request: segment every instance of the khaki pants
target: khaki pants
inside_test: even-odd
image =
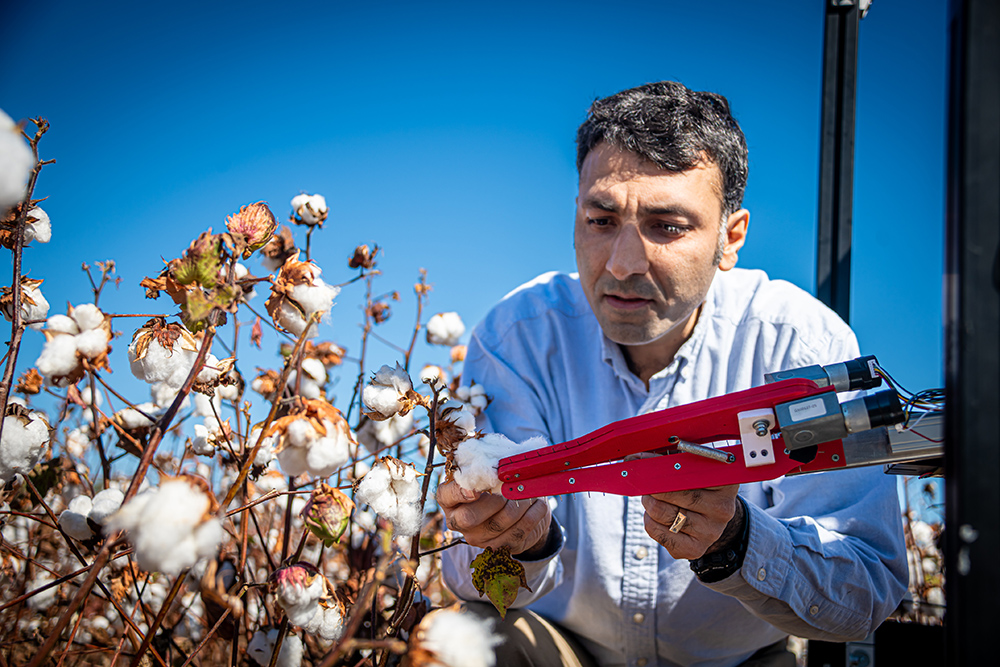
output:
[[[463,605],[466,610],[480,617],[495,620],[494,632],[504,637],[504,642],[497,647],[496,667],[596,667],[595,661],[570,632],[525,609],[509,609],[505,619],[501,620],[495,608],[489,603],[468,602]],[[795,656],[787,650],[783,641],[760,650],[740,667],[795,667]]]

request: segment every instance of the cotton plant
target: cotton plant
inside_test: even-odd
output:
[[[327,284],[320,278],[322,270],[312,261],[299,261],[297,254],[287,260],[274,278],[271,287],[271,293],[265,304],[266,309],[273,319],[276,326],[296,336],[305,334],[308,339],[318,335],[318,329],[313,317],[321,317],[329,312],[340,289]]]
[[[317,635],[323,639],[330,641],[338,639],[343,633],[344,607],[335,594],[333,584],[308,563],[297,563],[277,570],[272,577],[271,589],[279,606],[284,610],[290,624],[302,628],[305,632]]]
[[[405,667],[493,667],[496,663],[495,649],[504,639],[493,631],[495,621],[455,608],[445,608],[432,611],[425,616],[411,635],[406,658],[403,663]]]
[[[418,474],[414,466],[387,455],[377,460],[370,470],[356,485],[355,502],[367,504],[380,516],[392,522],[396,535],[411,536],[419,534],[422,520],[421,485],[418,479]]]
[[[195,564],[199,559],[215,556],[225,534],[220,521],[214,515],[217,505],[205,480],[188,475],[164,480],[158,486],[140,493],[121,506],[120,510],[108,519],[107,532],[126,530],[130,541],[134,546],[136,562],[143,570],[173,575]]]
[[[21,276],[21,300],[20,315],[22,321],[31,322],[28,326],[33,330],[40,331],[45,320],[48,316],[50,305],[40,289],[41,279],[36,280]],[[0,290],[0,308],[8,321],[13,320],[13,291],[11,287],[3,286]]]
[[[67,315],[56,314],[48,318],[42,332],[45,336],[46,342],[35,365],[50,386],[64,388],[76,383],[84,376],[87,368],[94,370],[108,367],[108,356],[112,334],[109,318],[94,304],[83,304],[75,307],[70,305]]]
[[[433,345],[450,346],[457,345],[460,338],[465,332],[465,326],[457,312],[437,313],[429,319],[426,326],[426,338],[428,343]]]

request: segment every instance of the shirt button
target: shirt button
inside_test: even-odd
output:
[[[648,662],[646,658],[640,658],[636,660],[636,666],[639,667],[644,667],[646,666]]]
[[[645,619],[644,613],[638,612],[633,615],[632,619],[635,624],[642,624]]]
[[[757,579],[760,581],[764,581],[766,578],[767,574],[765,568],[761,567],[758,571],[757,575]]]
[[[634,556],[636,560],[642,560],[648,555],[648,551],[646,547],[641,546],[636,549]]]
[[[811,605],[809,609],[809,613],[812,615],[816,615],[819,611],[819,607],[816,605]]]

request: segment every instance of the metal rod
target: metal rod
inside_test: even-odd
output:
[[[735,457],[732,453],[708,447],[683,440],[676,436],[670,436],[667,441],[681,451],[725,463],[731,463],[735,461]]]

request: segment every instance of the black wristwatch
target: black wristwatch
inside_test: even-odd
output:
[[[741,497],[736,497],[742,503],[744,512],[744,521],[742,533],[739,541],[736,545],[721,551],[705,554],[700,558],[690,561],[690,568],[702,583],[714,583],[722,580],[730,576],[741,568],[748,547],[749,535],[750,513],[746,503]]]

